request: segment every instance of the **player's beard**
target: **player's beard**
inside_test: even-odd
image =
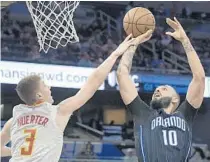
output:
[[[162,109],[168,108],[169,104],[170,105],[172,98],[170,97],[163,97],[159,99],[153,99],[150,103],[151,108],[158,110],[159,109],[164,108]]]

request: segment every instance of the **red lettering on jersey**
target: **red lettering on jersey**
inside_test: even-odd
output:
[[[31,121],[30,122],[31,124],[34,123],[35,117],[34,115],[31,115]]]
[[[40,116],[41,115],[36,115],[36,119],[35,124],[37,124],[38,120]]]
[[[24,123],[29,124],[29,116],[27,116],[25,117],[26,121],[26,122]]]
[[[37,124],[45,126],[49,120],[48,118],[43,116],[37,115],[29,115],[31,116],[26,115],[28,116],[24,116],[17,119],[17,122],[18,126],[22,126],[28,124]]]
[[[50,120],[47,118],[46,117],[42,123],[42,125],[44,125],[45,127],[46,123]]]
[[[24,115],[22,118],[22,125],[25,125],[26,122],[25,117]]]
[[[42,119],[45,117],[41,116],[40,117],[38,123],[39,124],[41,125],[42,123]]]
[[[19,118],[18,121],[18,126],[21,126],[21,119],[23,118]]]
[[[20,126],[24,125],[23,124],[23,118],[20,118]]]

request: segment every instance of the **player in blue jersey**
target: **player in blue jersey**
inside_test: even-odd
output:
[[[133,56],[137,47],[130,47],[123,56],[119,65],[117,73],[121,96],[124,102],[132,113],[134,121],[134,132],[135,142],[138,159],[141,162],[183,162],[188,161],[192,138],[192,123],[197,111],[200,107],[203,100],[205,85],[205,73],[198,56],[184,30],[176,18],[174,20],[168,19],[166,21],[168,25],[174,29],[174,32],[166,32],[166,34],[171,36],[177,40],[183,45],[192,73],[192,80],[188,89],[185,101],[180,104],[180,99],[179,95],[175,90],[175,89],[168,85],[159,86],[154,93],[150,105],[144,103],[139,96],[134,84],[129,77],[129,73],[131,68]],[[143,43],[149,39],[141,40],[135,44]]]

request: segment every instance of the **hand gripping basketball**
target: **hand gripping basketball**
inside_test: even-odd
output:
[[[133,39],[135,46],[136,46],[149,40],[152,36],[153,31],[152,30],[148,30],[147,32],[141,35],[136,38],[133,38]]]

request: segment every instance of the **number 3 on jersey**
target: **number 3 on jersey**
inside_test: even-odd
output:
[[[163,134],[164,144],[166,145],[177,146],[178,143],[177,138],[177,134],[175,130],[171,130],[167,131],[168,130],[162,130]]]
[[[33,148],[34,143],[36,134],[36,129],[25,129],[24,132],[24,134],[27,134],[27,137],[25,139],[25,143],[28,143],[28,146],[26,147],[21,147],[21,155],[27,156],[32,154]]]

